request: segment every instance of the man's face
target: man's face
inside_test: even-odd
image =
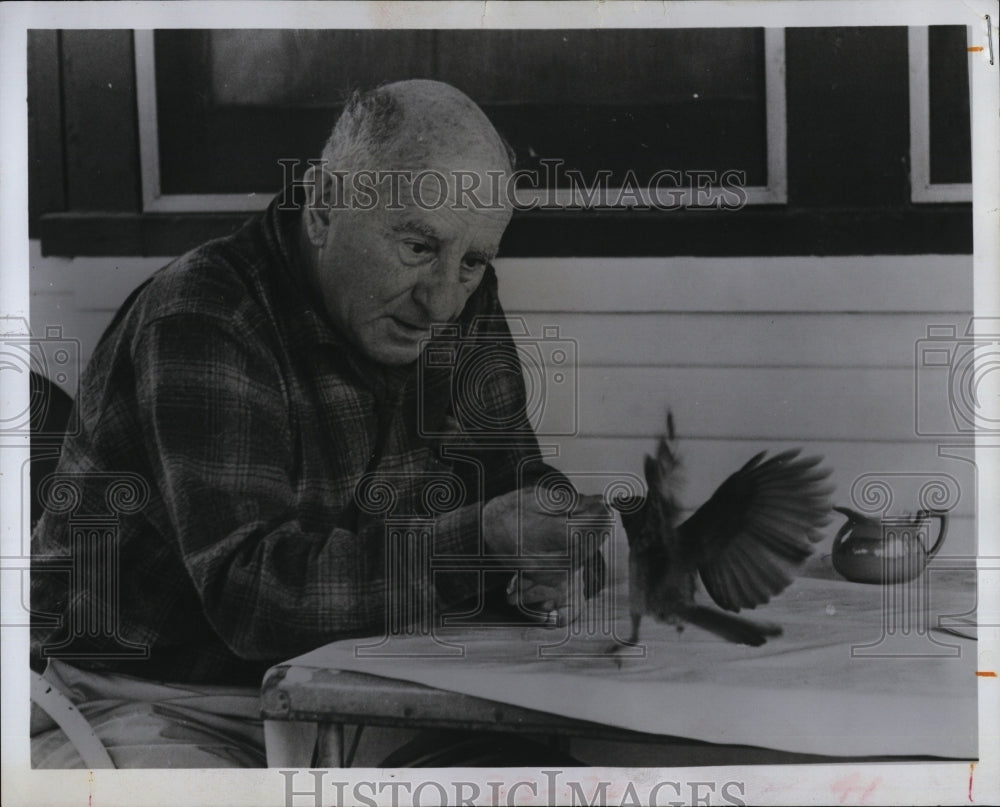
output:
[[[426,203],[420,206],[405,181],[397,186],[401,192],[391,199],[402,209],[388,209],[390,195],[379,195],[379,204],[371,210],[361,210],[351,205],[330,211],[328,227],[318,253],[316,275],[326,308],[336,328],[373,360],[386,365],[406,365],[416,360],[433,324],[455,320],[482,279],[488,262],[494,258],[511,214],[509,209],[486,209],[466,203],[460,210],[453,203],[426,204],[434,193],[419,196]]]

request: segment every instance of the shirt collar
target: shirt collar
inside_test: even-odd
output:
[[[379,397],[398,394],[416,369],[416,364],[401,368],[384,366],[368,358],[333,326],[324,310],[319,296],[307,274],[306,261],[301,252],[300,240],[301,216],[305,201],[303,188],[292,185],[286,188],[273,199],[264,213],[262,221],[265,240],[273,259],[268,265],[280,268],[271,279],[275,293],[282,302],[280,306],[287,333],[298,349],[330,351]]]
[[[303,201],[301,188],[289,186],[272,200],[263,216],[263,225],[266,243],[271,250],[273,260],[270,264],[281,268],[274,278],[274,283],[281,284],[285,293],[285,307],[295,318],[294,326],[305,340],[314,345],[330,344],[343,349],[352,349],[346,339],[333,328],[321,307],[321,303],[307,275],[305,260],[301,253],[299,241]],[[292,199],[292,205],[287,204],[288,199]]]

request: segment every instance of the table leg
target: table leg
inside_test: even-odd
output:
[[[317,734],[317,724],[293,721],[280,721],[264,720],[264,732],[268,767],[308,767],[315,749]]]
[[[319,725],[312,766],[318,768],[344,768],[344,725],[337,723],[324,723]]]

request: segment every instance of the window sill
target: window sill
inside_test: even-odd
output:
[[[505,236],[501,251],[504,257],[555,257],[744,256],[894,254],[972,254],[972,204],[924,204],[902,208],[797,208],[755,206],[736,211],[529,211],[516,214]],[[206,241],[235,231],[249,216],[244,213],[201,213],[145,214],[90,212],[63,212],[43,215],[39,223],[42,254],[60,256],[176,256]]]

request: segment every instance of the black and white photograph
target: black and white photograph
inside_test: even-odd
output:
[[[997,739],[1000,525],[1000,176],[996,2],[784,2],[195,2],[13,3],[3,6],[0,209],[0,491],[2,495],[3,803],[14,805],[301,805],[988,804],[999,800]]]

